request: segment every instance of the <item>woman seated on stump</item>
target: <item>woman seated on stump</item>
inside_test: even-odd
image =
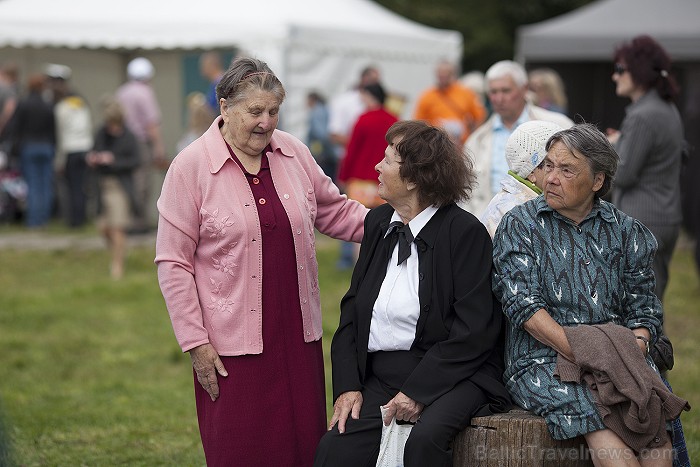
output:
[[[387,203],[371,210],[365,220],[365,233],[349,290],[342,301],[340,323],[332,342],[331,353],[333,368],[334,410],[329,429],[322,439],[316,453],[315,466],[374,466],[378,457],[382,425],[391,421],[415,423],[405,447],[405,466],[435,466],[452,465],[451,443],[457,433],[468,425],[472,417],[510,409],[510,398],[502,382],[501,309],[491,290],[492,244],[487,230],[475,217],[458,207],[454,202],[467,196],[474,178],[470,163],[445,132],[420,121],[403,121],[394,124],[386,134],[387,146],[383,160],[376,165],[379,181],[379,194]],[[380,406],[387,410],[383,421]]]
[[[660,303],[654,292],[653,260],[657,244],[649,229],[600,198],[610,190],[619,157],[601,131],[591,124],[581,124],[554,134],[546,144],[544,194],[512,209],[503,216],[494,236],[494,289],[510,322],[506,342],[506,385],[517,404],[544,417],[554,439],[564,439],[584,435],[595,465],[672,465],[672,451],[667,422],[677,417],[687,403],[667,390],[647,352],[659,335],[663,317]]]

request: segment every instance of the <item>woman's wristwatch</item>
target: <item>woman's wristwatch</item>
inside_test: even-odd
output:
[[[645,351],[646,349],[645,355],[649,355],[650,350],[650,346],[649,339],[646,338],[646,337],[639,335],[638,334],[635,338],[643,341],[645,345]]]

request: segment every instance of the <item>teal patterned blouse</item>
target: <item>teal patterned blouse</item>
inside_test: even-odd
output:
[[[589,390],[585,386],[572,383],[562,383],[553,377],[557,354],[552,348],[539,342],[522,327],[539,309],[545,309],[561,326],[571,326],[612,322],[629,328],[646,327],[651,333],[653,343],[659,333],[663,318],[661,305],[654,293],[655,281],[652,270],[652,262],[658,244],[648,229],[607,202],[597,199],[590,214],[578,225],[549,207],[542,195],[510,210],[502,219],[494,238],[494,265],[493,288],[509,321],[507,336],[505,381],[515,403],[544,417],[554,438],[565,439],[605,428],[597,411]]]

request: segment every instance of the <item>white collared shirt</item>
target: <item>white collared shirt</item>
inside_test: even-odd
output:
[[[409,350],[415,338],[416,328],[420,310],[420,305],[418,293],[419,287],[419,263],[416,243],[412,242],[410,246],[411,254],[402,265],[397,265],[398,259],[398,243],[394,248],[387,268],[387,272],[372,310],[368,348],[368,352],[381,351],[388,351]],[[429,206],[408,223],[411,233],[415,238],[438,210],[436,206]],[[402,220],[395,210],[390,222]]]

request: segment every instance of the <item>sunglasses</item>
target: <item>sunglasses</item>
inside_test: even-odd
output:
[[[620,63],[616,63],[614,66],[614,74],[616,74],[620,75],[626,72],[627,70],[627,68],[621,64]]]

